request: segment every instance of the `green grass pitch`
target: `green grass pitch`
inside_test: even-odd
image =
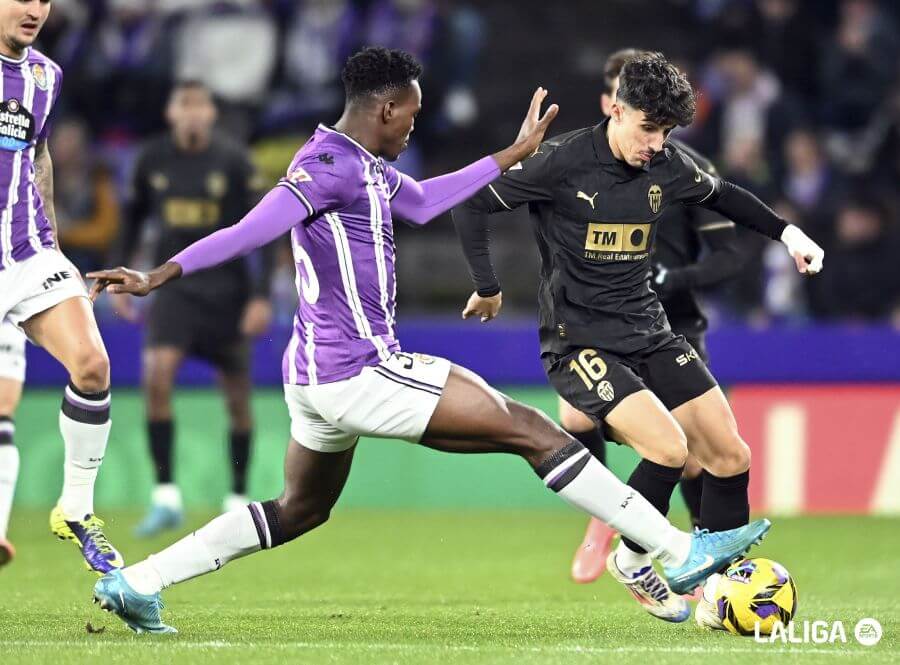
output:
[[[166,591],[166,618],[181,631],[175,636],[135,636],[113,616],[100,612],[89,600],[95,577],[84,570],[74,547],[49,536],[45,511],[31,508],[16,511],[10,533],[19,549],[19,558],[0,574],[0,663],[112,663],[176,665],[182,663],[477,663],[653,663],[900,663],[899,519],[850,517],[779,519],[757,553],[783,562],[796,577],[800,597],[798,619],[843,620],[850,644],[757,644],[752,639],[702,631],[690,623],[670,625],[647,616],[608,576],[591,585],[578,586],[567,579],[571,555],[582,534],[583,519],[575,513],[547,510],[517,511],[435,511],[338,509],[326,526],[287,546],[230,564],[222,571]],[[142,543],[129,534],[138,513],[107,513],[110,536],[132,562],[172,541],[173,535]],[[875,647],[862,647],[853,638],[853,626],[861,617],[875,617],[883,624],[884,638]],[[195,515],[182,533],[201,524],[209,516]],[[88,634],[88,622],[102,633]]]

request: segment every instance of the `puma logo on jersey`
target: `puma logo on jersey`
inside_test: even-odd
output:
[[[593,196],[589,196],[582,191],[577,191],[576,198],[585,200],[591,205],[592,211],[595,207],[594,200],[598,194],[598,192],[594,192]]]

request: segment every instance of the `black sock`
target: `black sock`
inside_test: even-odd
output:
[[[692,478],[682,478],[679,485],[682,495],[689,511],[692,527],[697,527],[701,526],[701,501],[703,485],[703,479],[702,474]]]
[[[261,549],[270,549],[291,540],[285,537],[281,527],[275,500],[270,500],[265,502],[253,502],[248,505],[260,543]]]
[[[173,423],[170,419],[160,421],[148,421],[147,428],[151,454],[157,475],[157,484],[168,484],[173,482],[172,477]]]
[[[749,522],[749,502],[748,498],[749,470],[734,476],[726,477],[716,477],[704,470],[702,474],[703,481],[702,500],[700,514],[703,528],[713,531],[721,531],[735,528],[745,525]]]
[[[648,500],[658,511],[664,515],[668,513],[671,496],[682,475],[683,467],[668,467],[642,459],[628,480],[627,484],[636,490]],[[623,537],[622,542],[632,551],[640,553],[646,553],[645,549],[633,541]]]
[[[0,416],[0,445],[14,445],[14,439],[15,427],[13,419],[7,416]]]
[[[230,457],[232,465],[232,489],[233,493],[241,495],[246,494],[247,478],[251,439],[251,432],[245,432],[231,431],[229,436],[230,452]]]
[[[566,432],[585,446],[589,451],[593,457],[605,465],[606,463],[606,442],[603,435],[603,431],[601,427],[596,427],[587,431],[576,432],[566,429]]]

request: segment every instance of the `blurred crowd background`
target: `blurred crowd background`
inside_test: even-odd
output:
[[[165,130],[163,109],[172,81],[199,78],[212,88],[220,105],[220,130],[247,144],[265,178],[273,184],[318,122],[334,123],[344,102],[339,73],[344,59],[360,46],[374,44],[407,49],[424,61],[424,108],[410,147],[397,166],[412,175],[425,178],[457,167],[507,145],[515,136],[534,86],[543,85],[562,108],[551,135],[599,122],[604,59],[622,46],[661,50],[687,71],[699,94],[697,119],[677,136],[711,158],[724,176],[747,188],[808,231],[826,250],[825,272],[815,279],[801,279],[782,246],[742,232],[745,266],[737,280],[706,295],[714,320],[743,320],[756,324],[816,320],[900,323],[900,3],[890,0],[535,0],[469,2],[437,0],[56,0],[38,46],[64,67],[65,79],[51,140],[61,241],[66,252],[84,271],[104,264],[116,243],[134,156],[142,141]],[[449,219],[420,230],[397,229],[399,304],[402,314],[455,314],[471,288]],[[496,233],[496,261],[507,310],[527,315],[534,310],[538,263],[529,227],[499,223]],[[283,247],[275,287],[280,319],[290,317],[296,299],[289,249]]]

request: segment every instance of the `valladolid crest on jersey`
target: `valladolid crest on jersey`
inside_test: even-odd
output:
[[[648,199],[651,209],[654,214],[658,212],[661,206],[662,190],[658,184],[652,184],[648,191]]]
[[[32,64],[32,75],[36,86],[42,90],[47,90],[48,84],[46,69],[39,63]]]

